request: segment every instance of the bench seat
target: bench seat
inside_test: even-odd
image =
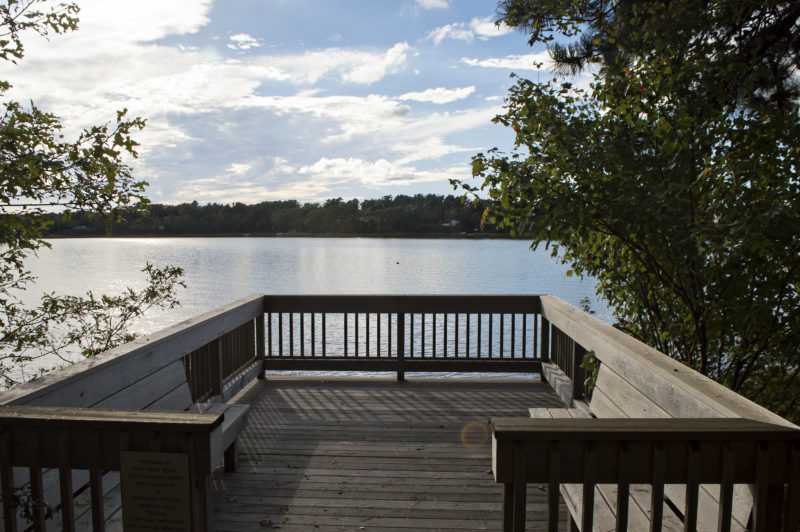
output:
[[[225,471],[235,471],[238,457],[238,450],[235,442],[245,426],[250,406],[243,404],[230,404],[218,402],[214,402],[205,409],[200,411],[219,413],[223,413],[224,417],[222,426],[223,456],[217,460],[217,464],[224,464]]]

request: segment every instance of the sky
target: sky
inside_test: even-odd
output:
[[[0,63],[0,76],[14,85],[9,98],[30,101],[61,118],[69,137],[84,127],[113,121],[120,108],[147,119],[147,128],[137,135],[139,159],[132,162],[137,177],[149,182],[148,195],[154,203],[248,203],[293,199],[307,203],[338,197],[364,199],[403,194],[454,194],[448,178],[469,179],[471,156],[494,147],[510,150],[513,133],[490,120],[503,111],[503,100],[512,83],[511,72],[532,79],[549,76],[546,50],[528,47],[526,35],[496,25],[495,0],[80,0],[79,31],[46,39],[33,34],[24,37],[25,57],[18,64]],[[538,72],[536,62],[546,65]]]

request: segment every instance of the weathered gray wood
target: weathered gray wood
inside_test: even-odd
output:
[[[532,419],[543,418],[591,418],[593,417],[589,411],[585,409],[569,408],[529,408],[529,414]]]
[[[519,313],[538,314],[540,308],[538,295],[356,295],[267,295],[265,299],[265,312],[278,312],[371,313],[385,313],[389,314],[408,313],[424,314],[443,313]]]
[[[542,361],[542,377],[549,384],[562,400],[565,406],[572,407],[574,397],[572,380],[555,364],[551,362],[546,362]]]
[[[177,360],[129,386],[121,389],[105,399],[93,405],[93,408],[111,409],[142,410],[157,402],[174,389],[179,388],[186,382],[186,375],[182,360]],[[181,410],[186,408],[192,404],[190,400]]]
[[[500,529],[502,517],[502,486],[494,483],[489,469],[490,449],[486,420],[493,414],[524,415],[531,404],[556,407],[561,403],[548,386],[529,379],[488,381],[439,379],[411,380],[399,384],[392,378],[378,379],[328,378],[293,378],[268,375],[267,381],[253,382],[236,400],[252,406],[248,424],[240,439],[240,462],[236,473],[215,473],[215,530],[248,530],[271,526],[291,530],[311,530],[315,527],[344,530],[445,530]],[[528,488],[527,522],[543,529],[547,498],[544,491],[533,485]],[[566,515],[563,505],[559,506],[560,516]],[[485,427],[487,440],[479,439]]]
[[[133,384],[160,369],[182,358],[186,354],[206,344],[263,313],[263,296],[259,295],[243,299],[214,311],[178,324],[151,335],[144,336],[112,350],[45,375],[37,380],[0,392],[0,404],[52,405],[80,407],[90,407],[111,396],[121,389]]]
[[[222,402],[227,402],[243,389],[251,381],[259,376],[263,377],[263,358],[251,363],[229,377],[225,381],[221,398]]]
[[[192,406],[191,392],[188,384],[185,380],[176,387],[170,391],[165,391],[165,393],[155,401],[144,408],[148,410],[165,411],[180,411],[187,410]]]
[[[685,366],[637,340],[553,296],[540,296],[543,316],[588,350],[593,351],[595,356],[673,417],[742,417],[781,425],[792,426],[789,422]]]
[[[235,442],[244,428],[247,420],[247,416],[250,408],[249,405],[241,404],[214,403],[205,411],[224,414],[224,419],[222,425],[222,448],[225,454],[214,458],[215,463],[220,464],[224,464],[226,471],[235,471],[236,453]]]
[[[537,360],[517,360],[467,359],[423,358],[404,356],[403,365],[405,372],[499,372],[540,373],[542,364]],[[394,357],[390,358],[384,357],[379,358],[331,356],[312,358],[267,357],[264,362],[267,370],[308,370],[331,371],[371,371],[396,372],[398,365],[398,360]]]
[[[492,418],[491,423],[495,437],[499,440],[547,439],[615,441],[623,438],[630,441],[659,439],[663,441],[794,441],[800,434],[800,429],[782,425],[775,425],[742,418],[678,419],[674,418],[654,419],[582,419],[576,418],[532,420],[526,417],[517,418]]]
[[[607,365],[601,364],[598,372],[595,390],[590,403],[591,410],[599,417],[663,418],[670,417],[666,412],[648,397],[622,378]]]
[[[603,485],[594,487],[593,505],[593,525],[592,530],[597,532],[617,530],[617,515],[615,502],[617,498],[617,491],[614,485]],[[649,506],[642,507],[639,501],[648,499],[651,494],[650,485],[639,484],[631,486],[629,523],[628,528],[635,531],[648,530],[650,526]],[[571,515],[580,517],[583,505],[583,486],[579,484],[567,484],[562,487],[561,492]],[[661,507],[664,514],[662,531],[679,532],[683,530],[683,524],[679,517],[665,504]],[[585,530],[580,527],[576,521],[576,530]]]

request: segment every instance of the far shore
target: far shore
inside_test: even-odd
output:
[[[45,235],[46,239],[56,239],[79,238],[83,239],[116,238],[243,238],[387,238],[410,239],[525,239],[530,237],[526,235],[511,236],[507,234],[473,233],[422,233],[418,234],[408,233],[355,234],[293,233],[229,233],[207,234],[121,234],[117,233],[107,234],[57,234]]]

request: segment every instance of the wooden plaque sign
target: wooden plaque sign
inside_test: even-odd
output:
[[[122,451],[120,456],[123,521],[123,529],[127,532],[139,531],[170,532],[191,532],[191,500],[188,455],[179,453],[145,452]]]

